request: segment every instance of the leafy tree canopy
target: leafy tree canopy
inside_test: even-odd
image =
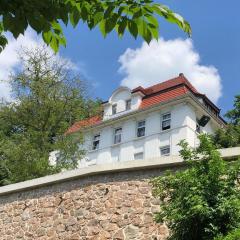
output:
[[[66,25],[70,22],[73,27],[76,27],[80,21],[86,24],[91,29],[99,27],[104,37],[113,30],[121,37],[127,29],[135,39],[139,34],[143,39],[149,43],[154,38],[158,39],[159,31],[158,16],[162,17],[169,22],[176,24],[184,31],[190,35],[191,31],[190,25],[179,15],[175,13],[165,6],[150,0],[62,0],[46,0],[42,1],[36,0],[0,0],[0,14],[1,18],[0,27],[0,47],[1,51],[7,43],[7,39],[3,34],[8,31],[11,32],[16,39],[20,34],[24,34],[28,26],[31,26],[38,34],[42,34],[43,39],[56,53],[60,45],[66,46],[66,40],[61,25],[62,22]]]
[[[76,121],[87,117],[95,113],[99,107],[99,103],[91,100],[87,94],[87,88],[83,84],[78,75],[72,70],[68,63],[62,60],[50,53],[42,47],[32,50],[25,50],[21,56],[21,60],[23,64],[23,68],[11,77],[14,101],[1,107],[0,112],[0,184],[11,182],[16,182],[34,178],[61,171],[61,169],[75,168],[84,153],[78,145],[83,141],[80,134],[68,136],[64,136],[66,129]],[[49,162],[49,153],[58,149],[58,160],[56,165],[52,166]]]
[[[180,153],[186,164],[186,168],[176,172],[169,172],[162,176],[153,179],[153,191],[156,197],[159,197],[161,201],[161,210],[156,216],[156,222],[165,222],[171,230],[170,240],[210,240],[220,235],[225,236],[231,230],[240,226],[240,192],[238,179],[240,166],[239,161],[229,163],[224,161],[212,143],[211,138],[206,135],[200,135],[200,146],[196,149],[191,149],[185,141],[180,142],[182,149]]]
[[[220,129],[214,134],[213,139],[215,143],[218,147],[222,147],[225,148],[239,146],[240,144],[240,95],[235,96],[234,104],[234,108],[226,113],[225,115],[229,121],[229,123],[225,129]]]

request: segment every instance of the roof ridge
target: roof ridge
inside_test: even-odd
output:
[[[191,91],[195,93],[200,94],[198,91],[184,75],[183,73],[180,73],[179,76],[170,79],[153,85],[148,87],[144,88],[141,86],[139,86],[133,89],[132,92],[141,91],[145,94],[148,95],[153,94],[151,93],[156,93],[160,91],[165,90],[169,88],[174,87],[181,84],[185,84]]]

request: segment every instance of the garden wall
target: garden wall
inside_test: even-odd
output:
[[[0,240],[31,239],[36,239],[40,240],[49,239],[56,239],[73,240],[77,239],[86,240],[160,240],[165,239],[168,235],[168,229],[163,225],[154,223],[154,214],[160,209],[159,201],[152,196],[150,180],[154,177],[162,174],[168,169],[178,169],[183,166],[183,161],[178,157],[171,156],[147,160],[126,162],[104,165],[97,165],[86,168],[69,171],[58,174],[11,185],[0,187]],[[223,157],[240,156],[240,147],[236,151],[222,152]]]
[[[163,225],[154,223],[153,216],[159,209],[159,201],[153,198],[151,192],[151,186],[148,181],[154,176],[161,174],[163,170],[159,169],[128,171],[104,173],[96,175],[81,177],[62,182],[53,183],[49,185],[36,187],[15,192],[6,193],[0,196],[0,239],[8,240],[19,239],[60,239],[105,240],[109,239],[142,240],[156,240],[165,239],[168,234],[167,228]]]

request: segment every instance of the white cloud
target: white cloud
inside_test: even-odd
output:
[[[179,39],[165,41],[164,39],[160,39],[157,41],[152,41],[149,46],[144,42],[141,47],[137,49],[128,49],[118,58],[121,65],[119,72],[124,74],[125,76],[121,82],[122,85],[132,88],[136,87],[140,85],[146,87],[172,78],[176,76],[180,73],[183,73],[194,86],[202,93],[206,94],[212,101],[216,103],[222,94],[221,78],[217,69],[213,66],[209,66],[201,65],[199,53],[194,48],[192,41],[188,39],[187,40]]]
[[[18,57],[18,52],[23,48],[33,49],[40,45],[44,44],[42,40],[33,30],[29,29],[28,29],[25,34],[24,36],[20,35],[17,40],[12,37],[8,34],[8,41],[9,41],[5,49],[0,54],[0,99],[4,99],[8,101],[12,101],[11,94],[11,88],[8,82],[9,77],[17,68],[21,67],[21,63],[19,58]],[[78,64],[73,63],[70,59],[65,58],[57,54],[57,59],[58,57],[61,62],[62,60],[66,64],[66,68],[71,69],[75,71],[84,71],[84,70],[81,65],[81,68],[78,67]],[[53,52],[52,51],[49,46],[48,48],[49,52]]]
[[[18,58],[18,52],[21,48],[22,47],[35,47],[38,43],[39,45],[39,40],[33,34],[31,31],[27,31],[25,36],[21,36],[16,40],[8,35],[9,43],[0,55],[0,98],[3,98],[7,100],[11,100],[10,94],[11,90],[11,88],[8,83],[8,79],[10,74],[15,71],[13,70],[20,65],[20,62]]]

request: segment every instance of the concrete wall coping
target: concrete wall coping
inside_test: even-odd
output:
[[[185,164],[179,156],[167,156],[165,157],[159,157],[150,159],[146,159],[137,161],[135,160],[108,164],[96,165],[63,172],[56,174],[30,180],[13,184],[8,185],[6,186],[0,187],[0,196],[9,194],[11,193],[24,191],[58,183],[64,182],[75,179],[85,177],[107,173],[121,172],[126,171],[142,170],[146,169],[155,168],[153,169],[159,168],[174,167],[179,166]],[[219,149],[220,152],[223,158],[230,159],[236,158],[240,156],[240,147],[234,147],[236,148]]]

